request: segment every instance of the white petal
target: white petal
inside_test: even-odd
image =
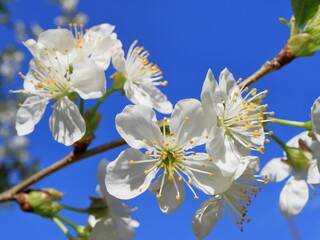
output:
[[[211,109],[215,109],[216,108],[216,104],[221,102],[223,100],[221,96],[224,95],[214,77],[210,68],[207,73],[206,78],[203,84],[201,96],[201,101]]]
[[[310,184],[319,184],[320,182],[320,174],[318,169],[317,162],[316,160],[313,160],[310,165],[307,173],[307,182]]]
[[[30,133],[34,130],[34,126],[38,123],[43,115],[43,114],[48,103],[48,99],[44,99],[39,96],[33,96],[28,98],[27,98],[17,112],[16,125],[17,134],[20,136],[25,135]]]
[[[224,133],[224,131],[219,128],[214,128],[210,136],[206,145],[206,149],[209,155],[213,158],[215,163],[222,171],[230,173],[234,173],[238,167],[241,157],[250,154],[245,154],[239,151],[237,147],[237,142],[232,138]]]
[[[73,35],[69,30],[65,29],[50,29],[46,31],[45,31],[39,35],[38,42],[44,46],[49,50],[55,49],[61,53],[64,54],[66,49],[68,49],[70,53],[70,51],[74,49],[75,43],[75,39]]]
[[[313,105],[311,109],[311,113],[312,125],[313,130],[317,137],[320,142],[320,97],[318,98],[317,98]]]
[[[221,193],[227,190],[232,182],[233,179],[231,174],[224,176],[220,170],[215,164],[208,160],[208,155],[203,153],[196,153],[196,155],[186,156],[186,160],[182,162],[183,166],[185,167],[185,171],[188,176],[191,180],[193,185],[206,194],[213,195]]]
[[[151,84],[142,83],[138,85],[128,80],[125,82],[124,89],[125,93],[128,99],[133,103],[151,107],[158,111],[162,113],[168,114],[172,112],[172,105],[167,99],[166,95],[165,95],[156,87],[153,84],[149,83]]]
[[[125,63],[124,53],[122,49],[118,49],[117,55],[116,53],[112,58],[112,62],[113,66],[117,71],[122,73],[124,74],[128,73],[126,72]]]
[[[145,106],[137,105],[130,105],[126,106],[122,112],[116,116],[116,127],[118,131],[121,136],[131,147],[139,149],[140,148],[148,146],[146,145],[153,146],[152,142],[155,141],[160,144],[161,140],[161,132],[159,126],[157,125],[155,113],[151,108]],[[147,143],[142,142],[146,138]]]
[[[93,61],[89,59],[84,59],[86,60],[75,62],[73,65],[73,74],[71,74],[71,79],[70,84],[77,93],[84,99],[91,99],[98,98],[102,97],[106,90],[106,80],[105,76],[104,71],[97,66]]]
[[[30,39],[24,42],[22,42],[24,46],[28,48],[28,50],[34,55],[32,56],[37,56],[37,54],[34,54],[38,51],[40,51],[38,50],[42,47],[40,43],[39,45],[34,39]]]
[[[300,138],[302,140],[309,146],[312,144],[312,140],[308,135],[308,131],[305,131],[303,132],[299,134],[298,134],[289,140],[286,144],[290,147],[299,148],[299,142]]]
[[[180,101],[176,104],[171,117],[170,122],[170,131],[174,133],[174,136],[176,140],[176,145],[180,146],[184,145],[186,149],[203,144],[206,142],[205,135],[205,130],[204,115],[202,106],[201,102],[195,99],[185,99]],[[191,139],[193,143],[188,143]],[[186,142],[188,146],[185,146]]]
[[[144,160],[150,160],[151,158],[146,155],[144,155],[138,150],[130,148],[124,151],[122,151],[116,160],[108,164],[107,169],[106,182],[106,186],[109,193],[114,196],[121,199],[130,199],[135,197],[139,195],[145,191],[149,187],[151,180],[155,177],[156,171],[154,170],[149,172],[149,174],[145,174],[145,170],[150,170],[154,165],[154,163],[139,163],[139,161]],[[137,162],[134,164],[130,164],[130,160]]]
[[[261,171],[261,175],[267,175],[268,180],[272,182],[279,182],[283,180],[288,177],[291,171],[291,167],[283,161],[282,160],[281,158],[274,158],[267,163]]]
[[[219,85],[222,91],[226,93],[226,95],[231,96],[233,96],[233,92],[237,91],[238,93],[240,92],[238,87],[237,86],[236,82],[233,76],[226,67],[220,74],[219,79]],[[240,94],[239,96],[241,97]]]
[[[175,211],[181,206],[185,199],[185,190],[181,180],[180,182],[177,177],[178,176],[174,175],[174,181],[171,181],[169,181],[167,176],[165,175],[161,175],[157,180],[157,181],[151,184],[149,188],[149,191],[155,194],[158,194],[160,190],[162,178],[164,177],[164,183],[162,191],[161,196],[162,197],[158,198],[158,203],[160,208],[163,213],[168,214],[169,214]],[[177,201],[176,197],[177,195],[177,190],[178,188],[178,190],[180,197]],[[176,188],[174,183],[175,180],[176,186],[177,184],[177,189]]]
[[[49,122],[52,133],[55,140],[68,146],[81,139],[84,134],[85,134],[86,126],[85,122],[79,111],[77,105],[75,104],[66,97],[61,98],[53,105],[54,111],[50,118]]]
[[[280,198],[279,205],[281,213],[285,216],[289,216],[289,217],[297,215],[303,208],[307,202],[309,198],[309,193],[307,184],[299,175],[295,175],[291,177],[290,177],[283,188],[280,194]]]
[[[246,157],[242,157],[240,160],[240,162],[235,174],[234,179],[236,179],[240,177],[241,176],[250,176],[254,175],[254,173],[258,172],[260,168],[260,160],[258,157],[254,156],[248,156]]]
[[[203,202],[200,207],[196,212],[193,218],[192,227],[192,229],[194,233],[198,239],[203,239],[209,235],[209,234],[216,224],[222,217],[224,212],[224,208],[223,208],[221,199],[218,197],[213,197]]]

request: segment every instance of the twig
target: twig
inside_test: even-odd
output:
[[[20,192],[26,188],[60,169],[72,164],[81,160],[98,154],[106,151],[126,144],[126,143],[123,139],[120,139],[107,143],[87,151],[81,152],[76,153],[72,151],[67,156],[56,162],[50,166],[42,170],[28,178],[4,192],[0,194],[0,203],[15,200],[16,194]]]
[[[258,70],[244,81],[242,82],[241,87],[247,87],[258,81],[260,79],[272,72],[281,69],[281,68],[289,63],[296,58],[298,56],[294,56],[290,53],[288,45],[287,44],[278,54],[273,60],[269,61],[268,61]]]

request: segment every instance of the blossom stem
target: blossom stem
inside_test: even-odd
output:
[[[91,110],[93,115],[96,112],[99,107],[103,102],[106,98],[114,92],[118,90],[116,88],[115,90],[112,86],[99,100],[93,108]]]
[[[78,231],[79,226],[74,223],[68,219],[57,213],[53,215],[58,219],[71,227],[77,231]]]
[[[305,122],[294,121],[281,119],[274,118],[270,118],[269,116],[268,120],[272,120],[270,121],[272,122],[285,125],[296,127],[303,128],[307,130],[312,130],[312,123],[311,121]]]
[[[287,148],[288,148],[284,142],[283,142],[277,137],[273,134],[269,136],[271,137],[271,138],[282,147],[285,152],[287,152]]]
[[[67,237],[70,240],[74,240],[74,239],[71,235],[69,231],[65,226],[57,217],[53,217],[52,220],[62,231]]]
[[[88,209],[82,209],[69,206],[61,204],[60,205],[65,209],[66,209],[77,212],[82,213],[88,214],[90,213],[86,210]]]

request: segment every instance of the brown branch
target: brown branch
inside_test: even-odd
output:
[[[268,61],[258,70],[244,81],[242,82],[241,87],[247,87],[251,85],[270,73],[277,70],[281,69],[281,68],[289,63],[296,58],[298,56],[294,56],[290,53],[288,45],[286,45],[277,55],[273,60],[269,61]]]
[[[120,139],[107,143],[87,151],[80,152],[76,152],[72,151],[67,156],[56,162],[50,166],[42,170],[28,178],[4,192],[0,194],[0,203],[13,200],[16,198],[16,194],[22,191],[31,185],[59,170],[60,169],[72,164],[81,160],[98,154],[106,151],[126,144],[126,143],[123,139]]]

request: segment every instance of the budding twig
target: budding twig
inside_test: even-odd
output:
[[[127,144],[123,139],[118,139],[86,151],[80,152],[76,152],[72,151],[65,157],[58,161],[54,163],[50,166],[40,171],[16,185],[4,192],[0,194],[0,203],[15,200],[17,194],[25,189],[31,185],[35,183],[57,171],[67,166],[79,161],[98,154],[109,150]]]
[[[249,86],[256,82],[260,79],[272,72],[281,69],[281,68],[289,63],[296,58],[298,57],[293,55],[292,55],[289,49],[288,45],[286,45],[277,55],[273,60],[265,62],[265,64],[263,64],[259,70],[258,70],[244,81],[242,82],[241,87],[244,88]]]

